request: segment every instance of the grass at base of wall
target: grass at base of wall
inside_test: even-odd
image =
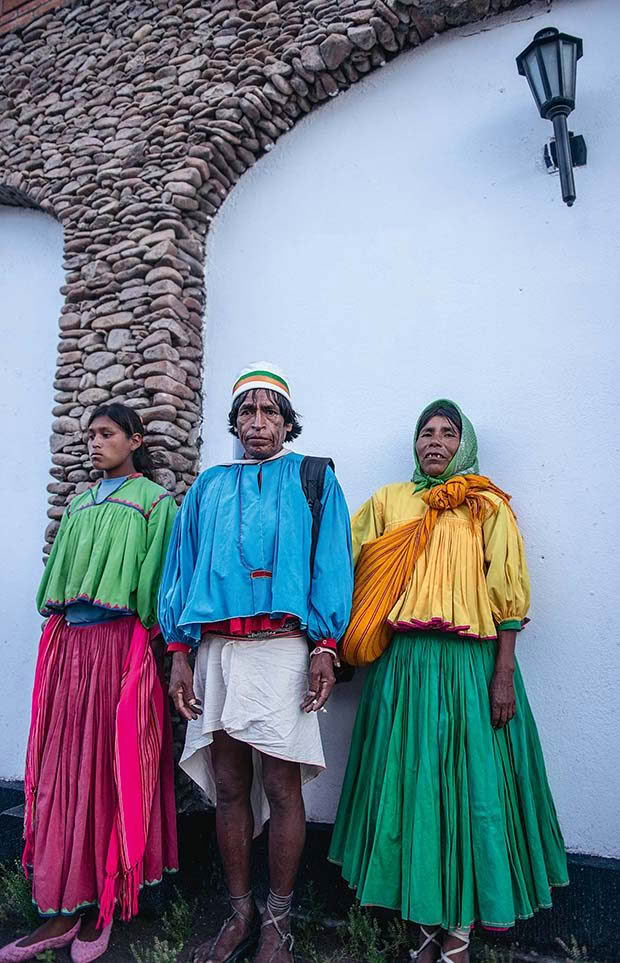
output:
[[[383,911],[375,912],[354,903],[343,918],[331,919],[327,917],[325,904],[315,884],[309,882],[301,891],[295,910],[294,921],[296,963],[410,963],[410,952],[418,943],[417,927]],[[144,914],[128,924],[115,923],[105,963],[187,963],[198,945],[213,938],[230,909],[221,878],[215,869],[205,877],[200,893],[185,892],[181,880],[171,888],[165,911],[149,915]],[[30,882],[26,880],[19,863],[0,866],[0,945],[27,933],[41,923],[32,902]],[[474,936],[471,946],[471,959],[480,963],[597,963],[572,935],[556,938],[557,954],[553,958],[531,953],[519,946],[493,945]],[[54,963],[54,952],[39,958],[40,963]]]
[[[22,867],[16,860],[13,864],[0,864],[0,924],[15,924],[33,927],[40,925],[40,918],[32,902],[32,889],[30,881],[26,879]]]

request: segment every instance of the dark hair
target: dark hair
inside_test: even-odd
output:
[[[120,403],[113,403],[99,406],[94,410],[89,419],[88,425],[90,426],[97,417],[107,417],[117,424],[129,439],[134,434],[139,434],[144,437],[145,431],[143,423],[137,412],[133,409]],[[137,472],[152,480],[155,467],[150,451],[144,443],[132,453],[133,464]]]
[[[451,403],[444,403],[433,406],[431,406],[423,412],[419,422],[416,434],[416,440],[424,427],[434,416],[441,416],[447,418],[458,430],[460,435],[462,432],[462,420],[459,411]]]
[[[292,427],[287,433],[285,441],[288,442],[298,437],[302,430],[302,427],[299,420],[301,416],[294,410],[289,400],[279,392],[269,389],[249,389],[237,397],[233,402],[228,416],[229,430],[233,435],[238,436],[236,425],[239,411],[241,406],[246,399],[257,390],[265,390],[267,396],[271,402],[277,405],[286,425],[291,423]]]

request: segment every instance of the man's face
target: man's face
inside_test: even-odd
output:
[[[272,400],[265,389],[256,389],[249,392],[242,402],[237,416],[236,427],[239,438],[247,457],[262,460],[272,457],[282,449],[286,436],[292,427],[292,423],[285,423],[276,400]]]

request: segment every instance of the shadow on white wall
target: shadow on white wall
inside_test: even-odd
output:
[[[58,291],[63,282],[63,227],[43,212],[0,206],[0,433],[3,444],[2,470],[0,474],[0,527],[3,543],[0,591],[0,779],[22,779],[30,711],[31,692],[41,621],[35,609],[34,597],[42,571],[41,554],[44,530],[49,520],[46,515],[50,457],[49,444],[59,313],[64,300]]]

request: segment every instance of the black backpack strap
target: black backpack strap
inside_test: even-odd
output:
[[[321,520],[321,500],[323,495],[325,474],[328,466],[335,470],[334,462],[331,458],[312,456],[304,456],[300,466],[300,477],[302,488],[312,515],[312,529],[310,559],[311,578],[314,569],[314,565]]]
[[[328,466],[335,472],[335,465],[331,458],[311,456],[304,456],[300,466],[300,474],[301,484],[312,515],[312,528],[310,562],[311,579],[313,573],[316,550],[321,521],[321,500],[323,495],[325,474]],[[343,661],[340,666],[334,668],[337,683],[351,681],[354,675],[354,668]]]

